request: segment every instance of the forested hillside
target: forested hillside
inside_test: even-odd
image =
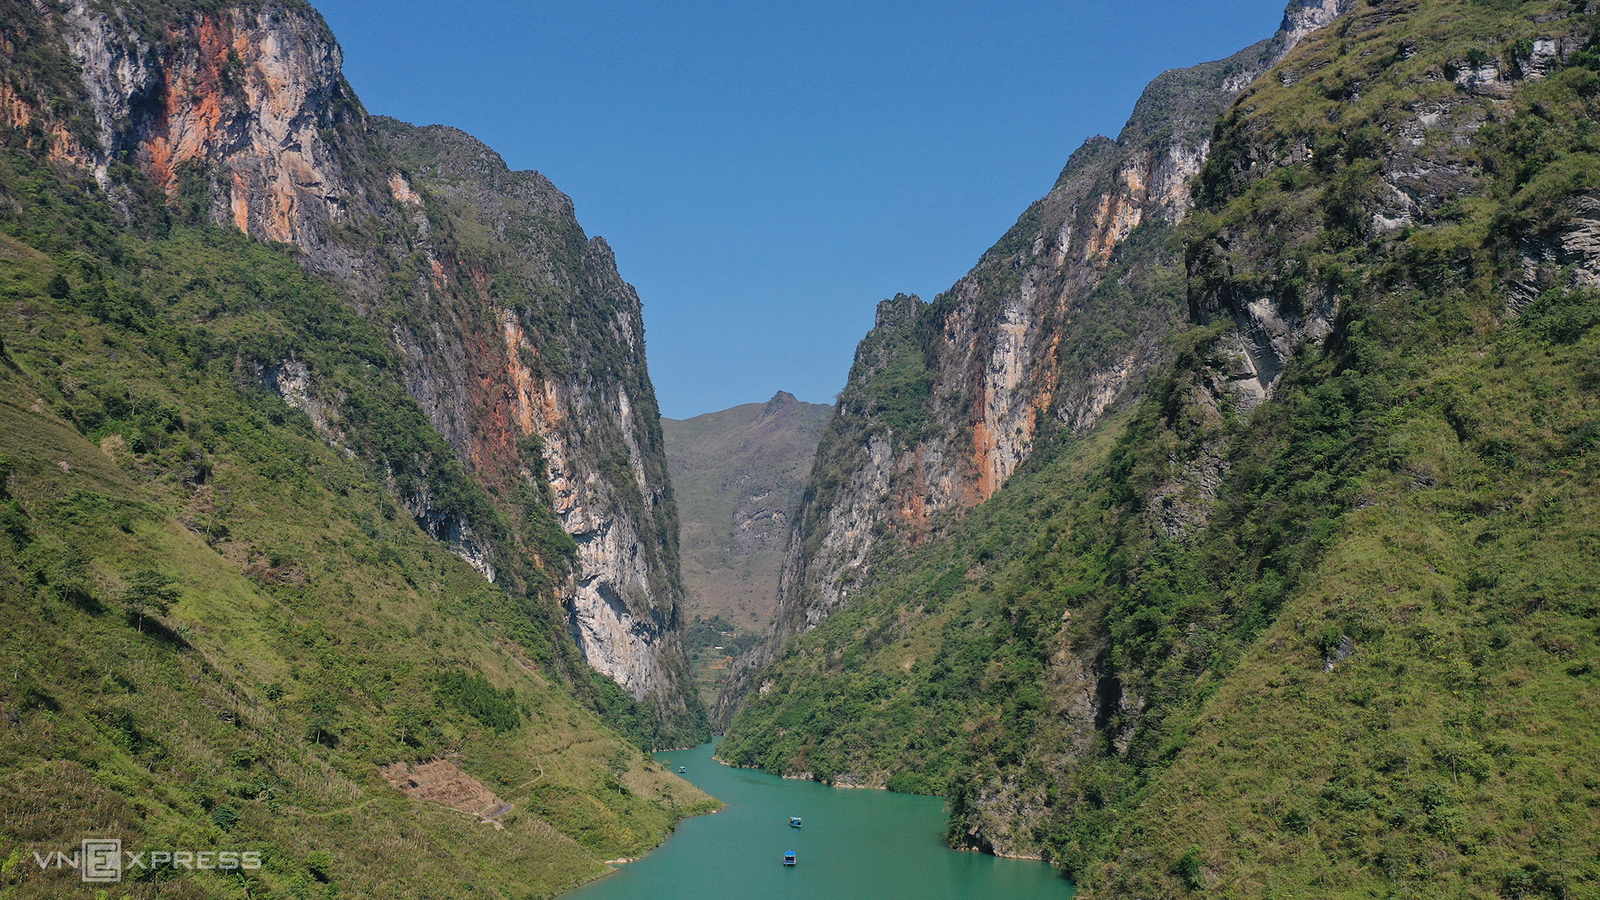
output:
[[[1092,427],[1046,434],[998,491],[931,540],[880,547],[852,580],[851,597],[758,676],[719,753],[733,763],[951,797],[953,844],[1057,861],[1089,896],[1573,896],[1600,893],[1596,686],[1596,451],[1600,261],[1594,251],[1599,80],[1593,11],[1578,3],[1356,3],[1249,86],[1216,125],[1187,210],[1149,284],[1176,280],[1188,311],[1137,402]],[[1009,239],[995,248],[1025,273],[1044,249]],[[845,393],[880,390],[882,366]]]
[[[516,173],[467,135],[369,118],[338,73],[339,50],[316,13],[299,3],[14,3],[0,10],[0,518],[0,615],[9,670],[0,687],[0,883],[9,896],[81,896],[77,871],[36,866],[31,852],[74,851],[85,837],[121,838],[128,849],[260,852],[260,869],[131,871],[113,896],[550,896],[658,843],[680,818],[715,802],[654,764],[642,751],[701,739],[705,713],[689,685],[677,625],[676,523],[635,294],[618,276],[609,248],[577,226],[570,201],[536,173]]]

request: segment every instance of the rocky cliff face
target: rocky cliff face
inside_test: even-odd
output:
[[[429,482],[431,461],[401,448],[387,458],[404,506],[426,530],[507,590],[535,594],[551,579],[582,657],[638,699],[652,698],[665,720],[694,723],[675,631],[680,596],[674,516],[655,401],[644,361],[639,299],[619,275],[605,242],[584,236],[568,199],[537,173],[511,173],[490,149],[452,129],[421,129],[368,117],[340,74],[340,51],[320,17],[300,3],[268,2],[154,14],[138,5],[76,1],[44,14],[19,6],[15,20],[80,75],[70,103],[41,104],[42,86],[11,77],[0,102],[0,123],[38,135],[58,161],[86,170],[114,199],[142,189],[165,193],[176,217],[234,227],[258,239],[294,244],[307,267],[342,284],[350,304],[387,324],[401,359],[408,388],[465,467],[488,489],[497,510],[474,510]],[[329,441],[339,442],[341,417],[357,414],[339,391],[300,361],[287,358],[262,367],[260,383],[312,417]],[[541,535],[539,519],[553,513],[574,546]]]
[[[213,12],[194,11],[180,21],[160,21],[131,6],[78,2],[63,6],[61,35],[82,73],[84,96],[95,123],[90,148],[75,154],[105,189],[114,187],[113,165],[133,165],[172,197],[182,194],[210,220],[229,223],[255,238],[295,244],[308,253],[316,268],[349,276],[360,272],[359,254],[330,240],[330,227],[376,213],[362,178],[368,154],[359,137],[366,117],[341,73],[342,54],[323,21],[301,5],[274,2],[244,5]]]
[[[806,631],[849,600],[852,590],[870,577],[873,554],[928,540],[955,514],[991,497],[1030,455],[1041,432],[1085,432],[1136,397],[1149,372],[1169,360],[1162,339],[1185,317],[1182,282],[1172,276],[1170,234],[1191,207],[1190,185],[1207,157],[1213,125],[1237,95],[1299,43],[1349,7],[1351,0],[1295,0],[1274,37],[1221,61],[1162,74],[1146,89],[1118,140],[1094,137],[1074,154],[1048,195],[1031,206],[970,272],[930,305],[903,297],[881,304],[874,330],[863,342],[831,428],[822,443],[806,506],[799,513],[784,570],[777,617],[769,638],[738,665],[729,693],[718,702],[713,717],[725,724],[755,671],[772,662],[788,639]]]
[[[440,428],[486,479],[511,494],[524,487],[545,493],[563,529],[577,543],[573,565],[561,591],[573,635],[586,661],[639,697],[681,697],[683,670],[676,634],[681,592],[676,554],[676,515],[666,470],[660,419],[644,359],[640,299],[617,273],[614,256],[603,240],[584,236],[569,199],[537,172],[511,172],[496,153],[461,131],[439,126],[420,129],[380,118],[371,127],[410,178],[394,191],[400,203],[408,191],[425,190],[434,203],[428,210],[411,201],[431,224],[417,251],[427,263],[416,286],[424,314],[409,311],[393,326],[412,373],[407,382]]]
[[[1037,416],[1033,446],[991,497],[905,554],[922,533],[896,520],[896,461],[950,432],[938,418],[950,297],[925,306],[903,297],[882,307],[830,430],[838,471],[822,457],[796,583],[814,590],[791,616],[793,640],[756,680],[719,750],[730,762],[831,781],[940,793],[950,798],[952,845],[1057,861],[1088,896],[1181,896],[1201,890],[1252,897],[1403,889],[1409,879],[1431,890],[1558,896],[1595,877],[1506,816],[1510,794],[1572,815],[1570,779],[1525,784],[1514,770],[1567,749],[1525,740],[1528,722],[1560,730],[1555,711],[1467,726],[1472,710],[1519,709],[1529,685],[1564,696],[1575,666],[1544,649],[1550,628],[1592,632],[1587,586],[1554,589],[1574,613],[1537,617],[1551,559],[1583,546],[1560,536],[1594,517],[1575,510],[1593,494],[1594,348],[1600,316],[1593,271],[1600,41],[1593,4],[1429,2],[1353,4],[1242,90],[1211,131],[1177,229],[1152,227],[1131,186],[1160,183],[1107,140],[1084,147],[1074,164],[1108,159],[1112,195],[1096,194],[1093,235],[1111,235],[1105,271],[1074,318],[1112,328],[1111,346],[1143,327],[1117,293],[1161,305],[1173,326],[1168,360],[1151,368],[1134,409],[1080,432],[1053,411],[1094,411],[1056,394]],[[1061,373],[1090,343],[996,294],[994,347],[1028,347],[1029,328],[1061,331]],[[1010,263],[1019,297],[1046,242],[1029,218],[981,264]],[[989,398],[1031,383],[1027,353],[973,368],[972,384],[999,386],[967,421],[991,421]],[[1451,735],[1466,733],[1479,775],[1458,777]],[[1444,812],[1425,823],[1394,811],[1431,795]],[[1159,116],[1136,115],[1131,132],[1160,133]],[[1006,469],[971,464],[966,485]],[[1097,237],[1065,261],[1104,255]],[[1158,234],[1177,252],[1141,256]],[[1005,439],[971,437],[1007,460]],[[807,611],[835,606],[809,635]],[[1462,834],[1495,835],[1497,846],[1460,841]]]
[[[1190,318],[1198,323],[1233,322],[1233,347],[1241,365],[1236,378],[1256,400],[1267,395],[1296,347],[1325,338],[1334,327],[1345,285],[1308,278],[1305,263],[1264,270],[1259,261],[1275,258],[1269,239],[1307,245],[1328,224],[1363,238],[1388,239],[1449,216],[1457,205],[1484,192],[1487,175],[1470,151],[1475,135],[1505,109],[1520,85],[1545,79],[1588,40],[1587,34],[1549,26],[1539,36],[1502,54],[1477,53],[1459,56],[1425,73],[1426,83],[1444,88],[1413,102],[1381,131],[1345,125],[1336,137],[1307,126],[1288,136],[1269,131],[1282,125],[1255,98],[1273,93],[1273,83],[1251,90],[1219,126],[1231,139],[1228,155],[1209,168],[1199,185],[1202,203],[1209,206],[1265,172],[1303,165],[1328,175],[1354,162],[1362,169],[1359,188],[1330,196],[1325,216],[1281,213],[1272,239],[1263,234],[1259,223],[1222,222],[1189,250]],[[1594,218],[1590,203],[1565,213],[1563,228],[1521,248],[1520,275],[1507,283],[1508,306],[1514,310],[1554,284],[1549,272],[1564,269],[1569,287],[1598,284],[1591,255]],[[1344,54],[1329,42],[1368,43],[1382,39],[1406,11],[1380,10],[1350,18],[1335,36],[1320,36],[1308,44],[1307,52],[1275,73],[1276,90],[1290,90],[1308,81],[1349,104],[1361,101],[1362,77],[1324,71]],[[1416,60],[1423,49],[1414,41],[1401,43],[1394,55],[1400,61]],[[1548,13],[1534,18],[1543,24],[1561,22],[1564,16]]]

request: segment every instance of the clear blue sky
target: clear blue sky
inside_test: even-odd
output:
[[[925,2],[830,0],[802,3],[567,0],[460,2],[433,0],[316,0],[345,51],[345,73],[370,111],[413,122],[459,126],[496,149],[514,169],[537,169],[573,198],[586,233],[605,236],[644,304],[649,363],[663,414],[678,419],[768,397],[781,388],[812,402],[830,402],[844,383],[855,344],[870,326],[876,302],[899,291],[931,297],[950,287],[1053,181],[1073,150],[1094,133],[1116,136],[1143,86],[1160,71],[1223,57],[1275,32],[1285,0],[1198,0]]]

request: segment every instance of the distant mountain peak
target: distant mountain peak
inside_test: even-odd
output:
[[[683,420],[663,419],[664,441],[679,514],[683,580],[687,591],[683,619],[723,619],[749,635],[764,632],[772,615],[784,546],[815,449],[833,409],[829,406],[805,402],[781,389],[767,403],[749,403]],[[703,669],[725,655],[708,647],[696,647],[696,665]]]

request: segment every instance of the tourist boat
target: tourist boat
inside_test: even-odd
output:
[[[791,850],[786,852],[784,856],[784,865],[788,866],[792,866],[796,865],[796,852]]]
[[[802,821],[801,817],[791,817],[790,822],[791,826],[795,828],[802,828]]]

